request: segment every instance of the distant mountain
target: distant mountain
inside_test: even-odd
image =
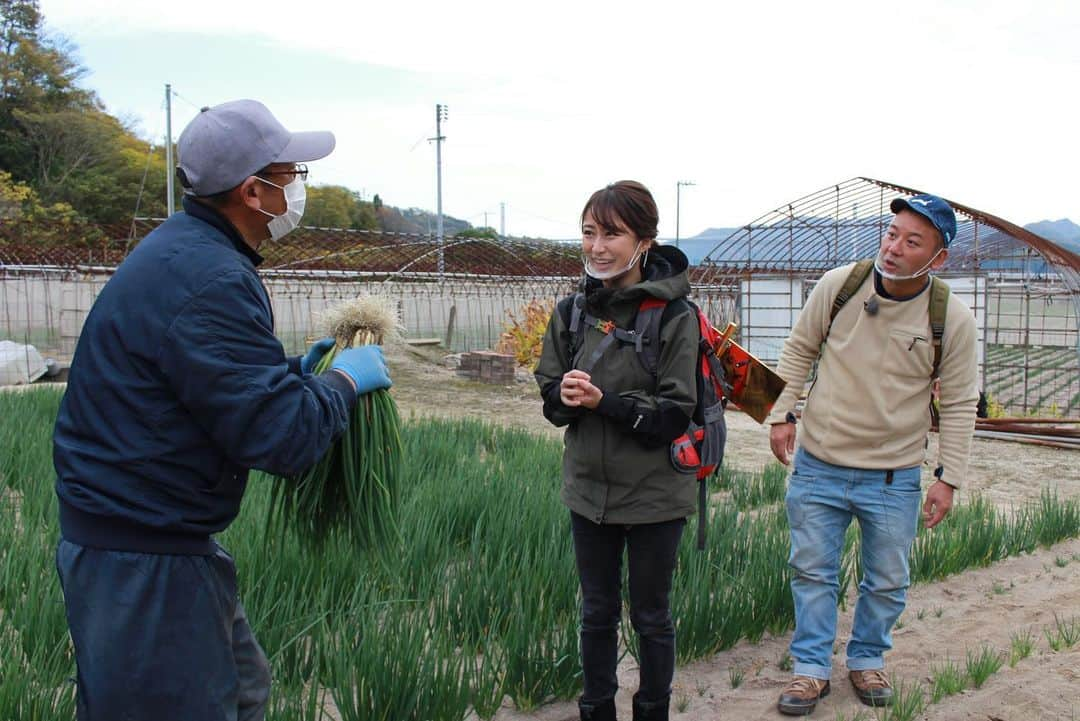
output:
[[[1029,230],[1076,253],[1080,253],[1080,226],[1068,219],[1064,218],[1056,221],[1044,220],[1028,224],[1024,227]]]
[[[1080,226],[1068,219],[1064,218],[1056,221],[1044,220],[1026,225],[1025,228],[1074,252],[1080,254]],[[708,229],[694,236],[680,239],[678,245],[687,256],[691,264],[698,264],[721,242],[740,229],[718,227]],[[878,231],[869,223],[865,229],[860,231],[858,241],[859,248],[876,247]],[[818,242],[811,238],[804,238],[797,242],[796,246],[809,245]],[[808,221],[825,225],[832,222],[828,219],[815,218]],[[661,243],[675,245],[674,239],[662,239]],[[810,249],[796,247],[796,252],[804,252]],[[745,249],[741,248],[734,251],[745,255]]]
[[[701,262],[719,243],[738,230],[737,228],[709,228],[694,236],[679,239],[678,248],[686,255],[691,265],[695,265]],[[675,245],[674,239],[661,239],[662,244]]]

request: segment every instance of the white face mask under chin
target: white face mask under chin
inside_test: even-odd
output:
[[[875,268],[882,277],[894,281],[901,281],[914,279],[926,274],[931,265],[943,249],[939,249],[924,266],[914,273],[905,275],[899,275],[890,273],[883,269],[882,260],[885,251],[880,250],[875,258],[874,263]]]
[[[278,185],[258,176],[254,176],[259,180],[269,185],[283,190],[286,203],[286,211],[280,215],[275,215],[259,208],[260,212],[270,217],[267,227],[273,241],[277,241],[299,226],[306,204],[306,188],[302,180],[297,176],[289,183],[284,186]]]
[[[599,280],[610,280],[621,276],[630,271],[637,263],[641,255],[640,249],[641,243],[640,240],[635,247],[635,253],[625,267],[620,270],[600,271],[594,269],[591,264],[587,254],[583,254],[582,258],[584,269],[587,275]]]

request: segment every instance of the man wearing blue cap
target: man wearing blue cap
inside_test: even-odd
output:
[[[845,532],[854,516],[860,523],[862,576],[846,658],[850,681],[859,700],[874,707],[892,703],[892,689],[884,671],[884,653],[892,647],[891,629],[904,609],[909,578],[909,554],[917,529],[921,496],[920,480],[931,416],[929,405],[934,380],[940,381],[939,462],[921,509],[925,525],[931,529],[945,517],[965,476],[976,411],[976,328],[973,313],[939,280],[926,275],[944,264],[956,232],[955,214],[947,202],[931,194],[893,200],[893,216],[875,259],[831,270],[815,285],[783,349],[777,370],[789,383],[772,410],[770,440],[773,453],[785,465],[795,458],[786,498],[792,545],[790,560],[796,621],[790,652],[794,662],[794,678],[779,697],[778,710],[787,715],[808,715],[828,692],[837,619],[838,582]],[[797,453],[795,403],[816,360],[817,374],[806,401]]]
[[[138,244],[99,294],[80,335],[53,435],[61,536],[56,557],[77,664],[77,715],[80,721],[131,719],[224,721],[263,719],[271,682],[267,660],[253,635],[238,597],[234,561],[211,536],[228,527],[238,512],[250,468],[291,476],[313,465],[345,429],[359,395],[391,384],[379,346],[343,350],[327,374],[310,375],[328,345],[322,341],[303,357],[287,357],[274,333],[270,300],[257,273],[260,244],[295,229],[303,213],[307,167],[298,164],[327,156],[336,144],[331,132],[289,133],[261,102],[241,100],[203,109],[180,135],[178,176],[185,188],[184,212],[173,215]]]

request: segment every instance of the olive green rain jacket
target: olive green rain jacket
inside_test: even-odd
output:
[[[644,368],[633,344],[617,342],[608,347],[590,370],[591,380],[604,394],[595,410],[564,406],[558,390],[563,375],[590,357],[606,333],[595,327],[585,327],[577,365],[572,364],[569,324],[574,295],[560,301],[550,319],[535,374],[544,402],[544,414],[555,426],[565,426],[562,499],[571,510],[597,523],[624,524],[652,523],[687,517],[695,511],[696,474],[676,471],[670,460],[670,443],[687,429],[697,400],[696,371],[699,335],[698,320],[692,307],[683,300],[690,290],[686,257],[676,247],[662,246],[651,248],[644,267],[645,280],[628,288],[605,289],[600,282],[588,277],[585,288],[586,312],[600,320],[609,320],[622,329],[632,329],[641,301],[649,296],[667,301],[660,325],[658,368],[655,377]]]

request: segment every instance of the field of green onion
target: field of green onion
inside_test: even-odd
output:
[[[315,543],[298,537],[295,530],[267,532],[271,479],[253,473],[239,518],[220,540],[238,561],[242,602],[275,672],[270,719],[318,719],[332,703],[341,719],[459,721],[474,712],[481,719],[491,718],[507,697],[521,710],[577,695],[580,687],[577,645],[577,589],[567,513],[558,499],[561,447],[558,442],[471,421],[413,420],[404,425],[405,486],[399,510],[398,537],[378,549],[358,550],[342,535]],[[0,394],[0,719],[73,719],[75,667],[53,560],[57,531],[50,435],[60,394],[44,390]],[[727,468],[715,482],[705,553],[694,548],[696,518],[687,525],[673,594],[680,664],[709,656],[742,640],[784,633],[793,625],[787,558],[788,534],[782,504],[784,472],[776,465],[755,473]],[[938,531],[919,534],[911,563],[915,582],[936,579],[1080,534],[1080,502],[1044,493],[1040,500],[1005,515],[977,497],[959,507]],[[855,529],[848,538],[842,585],[845,590],[857,581]]]

